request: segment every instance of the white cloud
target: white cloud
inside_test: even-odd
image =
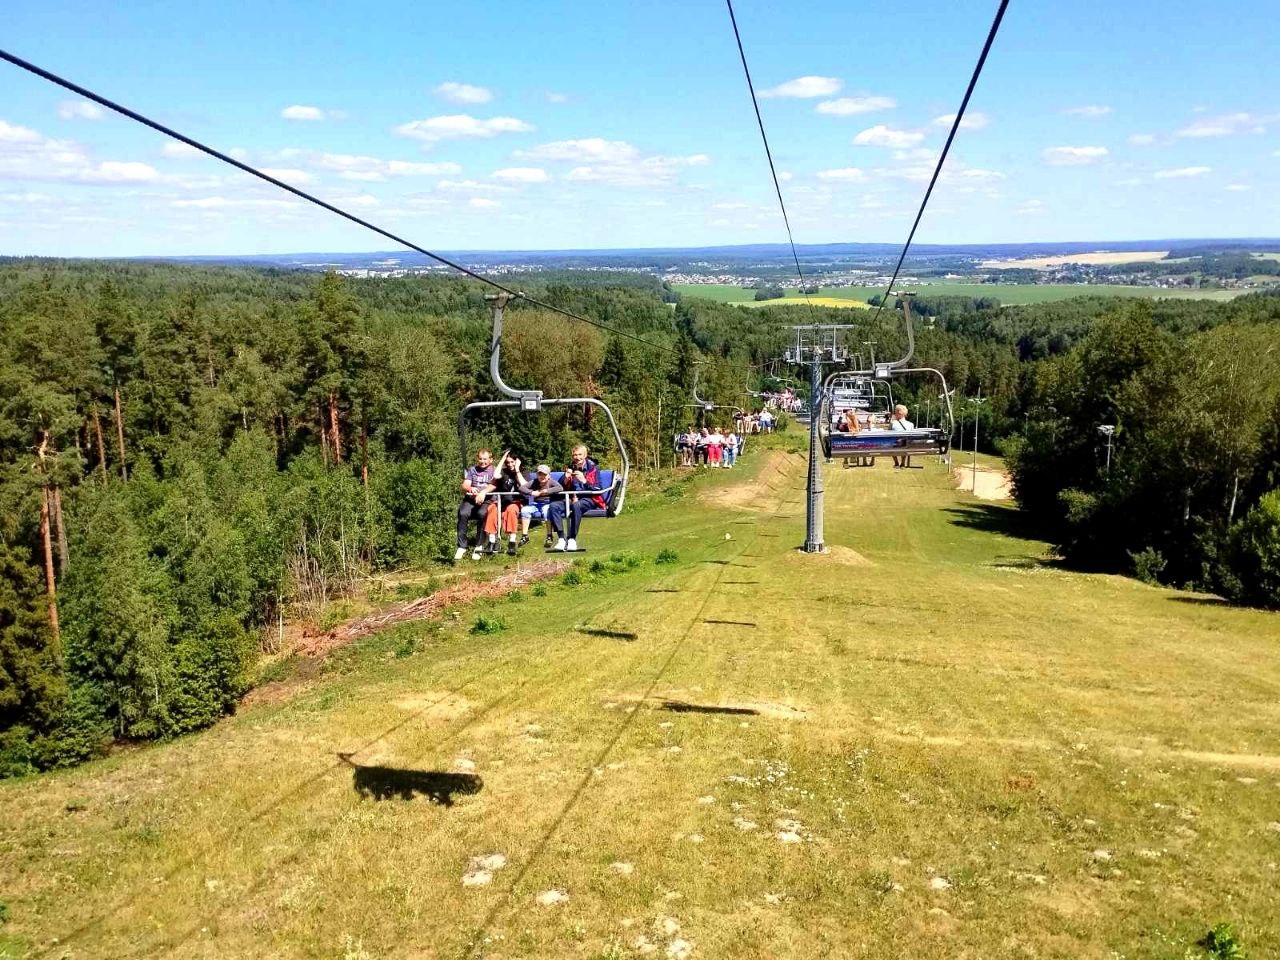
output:
[[[486,198],[473,198],[469,200],[469,205],[474,208],[488,209],[500,207],[499,201]]]
[[[60,101],[57,106],[57,114],[60,119],[67,120],[83,119],[93,121],[103,119],[106,115],[104,110],[96,104],[89,101],[76,100],[74,101]]]
[[[1255,134],[1265,134],[1268,125],[1276,120],[1276,116],[1266,116],[1262,117],[1246,112],[1238,112],[1210,118],[1200,118],[1176,132],[1177,136],[1187,138],[1208,138],[1248,133]]]
[[[1133,177],[1117,181],[1117,185],[1130,187],[1142,185],[1145,181],[1141,178],[1137,177]]]
[[[719,210],[735,210],[748,209],[750,205],[743,202],[718,202],[710,205],[710,209]]]
[[[57,181],[92,184],[115,183],[143,183],[159,179],[159,172],[149,164],[133,161],[96,161],[86,147],[76,141],[48,138],[33,129],[0,121],[0,179],[8,179],[52,182]]]
[[[974,111],[966,113],[960,124],[960,130],[979,130],[988,126],[991,118],[985,113]],[[955,114],[947,114],[935,118],[930,122],[934,126],[949,129],[955,120]]]
[[[836,116],[848,116],[896,108],[897,104],[893,98],[880,96],[863,96],[861,97],[847,97],[820,102],[814,107],[817,113]]]
[[[528,167],[513,167],[497,170],[493,174],[494,179],[512,183],[543,183],[548,181],[549,177],[546,171],[540,168]]]
[[[295,168],[280,168],[262,167],[262,172],[286,183],[297,186],[307,185],[315,181],[315,177],[305,171]]]
[[[291,105],[281,110],[280,116],[284,119],[299,121],[318,121],[326,119],[327,115],[326,111],[314,106],[298,105]]]
[[[510,193],[515,189],[509,186],[479,181],[471,179],[461,180],[455,180],[443,179],[436,184],[437,189],[447,192],[460,192],[473,193],[477,192],[498,193]]]
[[[1113,112],[1111,106],[1091,104],[1067,108],[1061,112],[1065,115],[1074,116],[1087,119],[1098,118],[1105,116]]]
[[[1126,139],[1130,145],[1137,146],[1147,146],[1156,143],[1156,137],[1150,134],[1136,133],[1131,135]]]
[[[635,158],[624,162],[596,164],[574,167],[568,174],[568,180],[580,182],[594,182],[626,187],[651,187],[667,185],[675,180],[681,169],[704,166],[710,163],[710,158],[702,153],[688,156],[671,156],[657,155]]]
[[[963,168],[952,172],[955,176],[963,180],[976,181],[984,181],[1001,180],[1006,179],[1006,175],[998,171],[980,168]],[[944,175],[949,171],[944,170]]]
[[[555,92],[549,92],[545,95],[547,102],[554,104],[562,104],[568,102],[569,98],[566,94]]]
[[[427,163],[397,160],[388,160],[371,156],[331,153],[314,153],[307,151],[282,151],[280,157],[294,159],[323,170],[336,172],[341,179],[362,182],[381,182],[393,177],[457,175],[463,169],[459,164],[451,162]]]
[[[8,143],[13,144],[18,143],[29,144],[42,142],[45,138],[35,130],[17,125],[12,125],[0,120],[0,143]]]
[[[1046,149],[1043,153],[1043,159],[1047,164],[1057,166],[1086,165],[1096,163],[1109,155],[1109,151],[1106,147],[1098,146],[1061,146]]]
[[[1234,183],[1226,185],[1225,189],[1234,192],[1243,192],[1251,190],[1251,187],[1246,184]]]
[[[608,163],[625,163],[637,158],[641,151],[626,141],[612,141],[599,138],[584,138],[586,139],[556,141],[539,145],[529,150],[516,151],[514,156],[531,159],[576,161]]]
[[[1022,203],[1014,212],[1019,215],[1034,215],[1044,213],[1046,208],[1042,200],[1035,199],[1030,199]]]
[[[833,95],[841,89],[842,83],[838,78],[815,76],[803,76],[762,91],[758,95],[762,98],[813,98]]]
[[[859,132],[853,139],[854,145],[870,145],[902,149],[918,145],[924,138],[924,134],[917,131],[896,130],[883,125],[877,125]]]
[[[1155,179],[1166,179],[1187,178],[1201,176],[1212,172],[1212,168],[1205,166],[1191,166],[1179,168],[1159,170],[1154,173]]]
[[[778,171],[778,178],[780,182],[788,182],[792,180],[794,175],[789,171]]]
[[[394,131],[398,135],[430,143],[444,140],[461,139],[488,139],[504,133],[518,133],[529,132],[535,129],[533,125],[513,117],[496,117],[488,119],[479,119],[465,114],[439,116],[410,122],[397,126]]]
[[[185,143],[177,141],[168,141],[162,147],[161,152],[167,159],[182,160],[193,159],[203,156],[202,152]]]
[[[493,98],[492,91],[485,87],[451,81],[440,84],[433,88],[433,92],[444,99],[457,103],[476,104],[489,103]]]
[[[208,210],[213,210],[227,208],[238,208],[292,209],[301,206],[297,201],[280,199],[230,199],[220,196],[213,196],[203,198],[172,200],[168,206],[176,208],[188,208]]]
[[[817,172],[818,178],[826,181],[849,182],[863,182],[866,178],[865,170],[855,167],[831,169]]]

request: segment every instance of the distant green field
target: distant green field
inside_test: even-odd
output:
[[[1120,285],[1050,284],[979,284],[954,282],[921,284],[916,288],[921,296],[993,296],[1005,305],[1023,305],[1058,301],[1083,296],[1115,296],[1161,298],[1229,300],[1243,291],[1228,290],[1194,290],[1180,291]],[[677,284],[672,288],[684,296],[699,297],[725,303],[754,304],[754,290],[731,285]],[[876,291],[863,288],[821,288],[820,298],[864,301]],[[785,300],[766,301],[760,305],[777,305],[800,298],[796,291],[788,290]]]

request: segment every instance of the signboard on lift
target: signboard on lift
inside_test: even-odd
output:
[[[874,375],[876,379],[889,379],[892,371],[892,366],[889,364],[876,364],[874,370]]]

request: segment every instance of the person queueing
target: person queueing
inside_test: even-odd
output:
[[[713,427],[708,439],[708,458],[709,466],[718,468],[722,466],[722,455],[724,438],[718,427]]]
[[[454,557],[455,562],[462,559],[467,552],[469,527],[473,519],[477,528],[477,533],[472,558],[478,561],[481,557],[482,537],[487,514],[495,505],[490,501],[486,501],[486,495],[492,491],[495,473],[490,450],[482,449],[477,452],[475,464],[465,470],[461,486],[463,497],[457,512],[457,547]]]
[[[554,531],[549,523],[548,511],[563,490],[562,486],[552,478],[550,465],[542,464],[537,466],[534,476],[519,489],[525,495],[526,503],[520,510],[522,529],[520,545],[528,544],[530,526],[534,517],[549,524],[545,546],[550,549],[554,541]]]
[[[484,526],[488,541],[487,552],[491,555],[499,553],[498,540],[499,527],[508,538],[507,553],[513,556],[517,553],[517,535],[523,498],[519,495],[526,480],[520,472],[521,462],[519,458],[505,451],[500,462],[500,469],[494,479],[491,494],[496,505],[487,512]]]
[[[894,409],[889,430],[902,432],[914,430],[914,424],[907,419],[908,410],[905,405],[897,404]],[[903,468],[909,466],[911,458],[904,456],[893,456],[893,462],[894,468]]]
[[[574,551],[578,550],[577,537],[583,515],[591,509],[605,509],[606,505],[602,495],[597,494],[572,495],[564,499],[556,500],[547,510],[548,521],[557,534],[557,541],[551,549],[555,551]],[[598,490],[599,476],[597,463],[589,458],[587,446],[579,445],[572,450],[571,465],[564,471],[563,486],[565,492]],[[569,501],[567,511],[565,499]],[[566,534],[566,513],[567,517],[567,539]]]

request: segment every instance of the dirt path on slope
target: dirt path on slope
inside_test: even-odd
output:
[[[778,495],[779,490],[785,483],[785,478],[788,467],[794,464],[798,457],[779,450],[772,450],[768,454],[764,463],[754,479],[705,491],[700,495],[703,501],[712,505],[742,510],[759,511],[772,510],[774,506],[769,499]]]
[[[972,466],[960,466],[953,467],[953,475],[958,483],[958,489],[973,493],[978,499],[993,501],[1006,501],[1012,499],[1011,478],[1007,472],[979,466],[976,471],[976,488],[975,484],[975,472]]]

